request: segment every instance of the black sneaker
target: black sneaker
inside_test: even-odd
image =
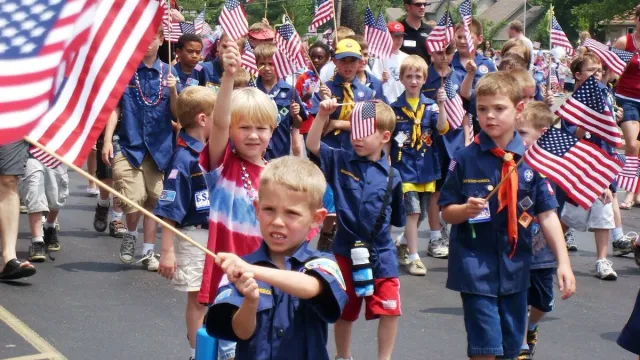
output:
[[[120,238],[124,237],[123,236],[125,232],[126,234],[126,228],[124,224],[123,224],[121,220],[115,219],[116,220],[112,220],[109,224],[109,233],[111,237]]]
[[[31,262],[44,262],[46,259],[46,254],[45,243],[43,242],[37,241],[39,242],[32,242],[32,243],[29,247],[29,253],[28,260]]]
[[[515,359],[520,360],[532,360],[533,358],[531,353],[529,349],[521,349],[519,354],[517,358]]]
[[[534,354],[538,339],[538,327],[537,325],[533,331],[531,331],[527,330],[527,336],[526,334],[527,340],[527,344],[529,347],[530,355],[533,356]]]
[[[53,252],[60,251],[61,246],[58,237],[58,230],[54,227],[52,228],[45,228],[44,231],[44,242],[46,243],[48,251]]]
[[[93,224],[95,230],[99,232],[103,232],[107,229],[108,223],[108,218],[109,206],[103,207],[98,204],[96,207],[94,219]]]

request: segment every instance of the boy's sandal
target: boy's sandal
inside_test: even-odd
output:
[[[0,280],[15,280],[32,276],[36,273],[36,269],[32,264],[27,261],[21,263],[16,257],[7,263],[4,268],[0,274]]]
[[[629,210],[636,205],[634,201],[629,201],[627,202],[622,202],[619,204],[619,208],[622,210]]]

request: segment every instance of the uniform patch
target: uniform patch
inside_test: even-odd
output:
[[[176,179],[178,175],[179,172],[178,169],[172,169],[169,174],[168,177],[168,179]]]
[[[279,112],[281,116],[287,116],[289,114],[289,110],[285,107],[283,107]]]
[[[453,171],[455,169],[457,162],[456,163],[455,159],[452,159],[448,168],[449,171]]]
[[[534,174],[532,170],[528,169],[526,171],[525,169],[524,175],[525,179],[527,182],[531,182],[533,180],[534,176]]]
[[[464,178],[463,183],[469,183],[473,184],[478,183],[490,183],[490,179],[486,178],[488,179],[465,179]]]
[[[339,283],[343,290],[346,290],[346,285],[344,279],[336,262],[329,259],[323,258],[319,258],[310,261],[305,264],[305,270],[315,270],[320,271],[329,275],[336,279],[338,283]]]
[[[189,78],[188,78],[186,82],[186,87],[194,86],[198,86],[199,85],[199,81],[197,79]]]
[[[176,193],[175,191],[167,190],[163,190],[160,195],[159,198],[160,202],[161,201],[173,202],[174,201],[176,197]]]
[[[454,84],[453,87],[455,92],[457,92],[459,88],[459,85],[458,84]]]
[[[259,288],[259,293],[261,294],[268,295],[272,295],[272,291],[269,289],[263,288]]]
[[[286,98],[287,94],[285,92],[281,92],[280,95],[281,98]]]
[[[394,139],[398,144],[401,147],[408,138],[408,135],[404,132],[399,132],[394,138]]]
[[[210,204],[209,199],[209,194],[208,190],[203,190],[195,193],[194,198],[195,196],[195,204],[196,210],[200,210],[209,209]]]
[[[434,112],[438,112],[439,110],[438,106],[436,105],[438,104],[431,104],[430,106],[429,104],[428,110]]]
[[[549,181],[546,181],[546,183],[547,189],[550,195],[555,195],[555,192],[552,186]]]
[[[531,223],[533,219],[533,217],[527,213],[525,211],[520,217],[518,220],[519,224],[522,225],[526,230]]]
[[[231,295],[232,291],[231,289],[226,289],[216,296],[214,303],[217,303],[227,298]]]
[[[197,64],[194,68],[196,71],[200,71],[202,70],[202,66],[201,64]]]
[[[487,74],[489,71],[489,70],[487,66],[483,64],[478,67],[478,71],[483,74]]]
[[[364,93],[365,92],[362,91],[358,92],[358,97],[362,98],[363,96],[364,98]]]
[[[528,210],[533,204],[532,200],[527,196],[518,203],[521,209],[524,211]]]

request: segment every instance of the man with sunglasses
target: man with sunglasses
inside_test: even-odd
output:
[[[409,55],[417,55],[423,58],[429,65],[430,61],[430,57],[426,48],[426,40],[432,28],[423,21],[426,12],[426,8],[429,3],[425,0],[404,0],[406,16],[402,23],[405,29],[405,33],[403,45],[400,50]]]

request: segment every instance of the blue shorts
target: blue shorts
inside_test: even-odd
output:
[[[547,313],[553,311],[554,305],[553,276],[555,272],[555,268],[545,268],[543,269],[534,269],[530,270],[530,287],[528,291],[528,305],[541,311]]]
[[[616,98],[616,102],[618,106],[622,107],[624,112],[622,120],[619,120],[619,122],[632,121],[640,121],[640,102],[622,98],[617,96]]]
[[[618,345],[636,355],[640,355],[640,290],[638,293],[633,311],[627,323],[623,329],[617,340]]]
[[[323,207],[327,210],[328,214],[335,214],[336,212],[334,200],[334,196],[332,188],[328,185],[327,185],[325,193],[323,197]]]
[[[469,357],[483,355],[491,355],[506,358],[517,358],[525,335],[527,319],[527,290],[517,293],[495,297],[465,293],[461,293],[463,305],[465,326],[467,334],[468,347],[467,351]]]

